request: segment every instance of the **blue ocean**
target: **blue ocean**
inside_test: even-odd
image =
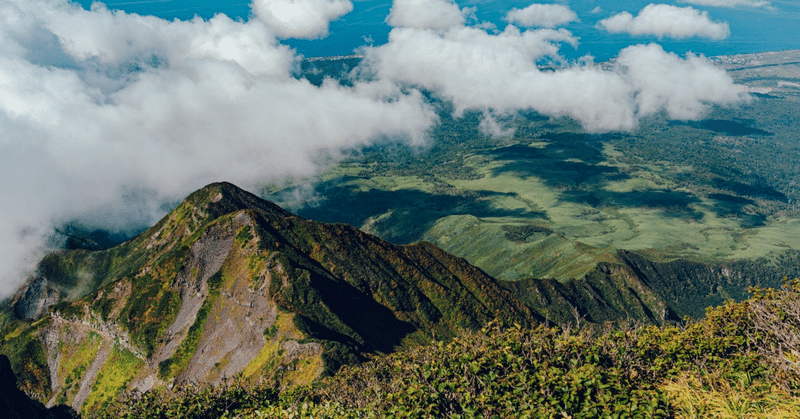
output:
[[[682,7],[690,6],[708,12],[712,20],[728,22],[732,34],[726,39],[719,41],[695,38],[680,40],[661,39],[654,37],[610,34],[596,27],[598,21],[626,10],[634,15],[652,1],[630,0],[617,1],[601,0],[587,0],[568,4],[577,14],[580,20],[565,27],[581,40],[576,50],[567,44],[561,52],[566,58],[576,58],[591,54],[597,61],[604,61],[616,56],[620,49],[632,44],[658,42],[667,50],[681,54],[688,52],[699,53],[709,56],[759,52],[800,48],[800,1],[772,1],[768,7],[706,7],[691,5],[684,1],[666,2]],[[353,0],[354,10],[331,24],[329,37],[318,40],[288,40],[282,41],[307,57],[339,55],[349,55],[364,44],[380,45],[387,41],[390,28],[385,21],[391,7],[391,0]],[[109,0],[104,3],[109,8],[142,15],[152,15],[171,20],[176,19],[187,20],[197,16],[208,19],[219,13],[223,13],[234,19],[248,20],[251,14],[249,2],[240,0],[225,2],[210,0]],[[464,0],[456,2],[462,7],[474,7],[477,22],[491,22],[501,31],[507,23],[502,19],[511,8],[523,8],[535,2],[518,0]],[[88,9],[92,0],[79,0],[80,5]]]

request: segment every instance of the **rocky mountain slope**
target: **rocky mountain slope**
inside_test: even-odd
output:
[[[43,260],[35,278],[5,307],[0,352],[8,354],[25,391],[50,404],[69,404],[79,411],[101,408],[126,389],[144,390],[177,382],[218,383],[237,374],[250,382],[272,382],[281,387],[308,382],[344,363],[457,334],[464,329],[474,329],[494,319],[528,325],[542,319],[484,272],[426,242],[398,247],[347,225],[319,223],[297,217],[230,184],[219,182],[195,192],[157,224],[134,239],[112,249],[97,251],[76,249],[54,253]]]

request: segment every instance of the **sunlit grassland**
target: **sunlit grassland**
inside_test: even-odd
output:
[[[523,243],[512,242],[507,239],[503,226],[523,226],[529,224],[520,224],[519,220],[497,219],[482,219],[469,215],[453,215],[440,220],[425,234],[424,239],[466,259],[478,266],[484,266],[487,273],[500,279],[511,280],[527,277],[549,278],[550,277],[562,279],[580,277],[587,273],[597,262],[610,260],[610,253],[601,249],[590,248],[556,234],[538,234]]]
[[[116,343],[111,350],[111,353],[98,373],[92,388],[91,392],[82,406],[82,412],[87,412],[105,409],[110,401],[126,388],[127,384],[132,380],[141,369],[145,362],[126,349],[121,348]]]
[[[91,332],[86,336],[77,342],[59,342],[58,348],[60,355],[60,361],[57,375],[64,384],[56,397],[57,403],[64,403],[72,398],[78,390],[85,372],[95,358],[100,348],[102,341],[100,337],[97,333]]]
[[[593,268],[597,262],[611,260],[615,249],[641,251],[662,261],[680,257],[698,260],[715,260],[768,257],[789,249],[800,249],[800,242],[795,239],[800,223],[788,217],[771,216],[759,227],[742,227],[743,218],[756,211],[754,204],[726,212],[705,192],[690,188],[676,179],[693,174],[693,167],[661,161],[633,164],[620,160],[624,156],[611,145],[603,143],[599,158],[593,165],[580,163],[578,167],[598,167],[614,176],[581,178],[565,170],[568,179],[560,179],[558,170],[536,175],[540,168],[560,160],[534,159],[522,163],[483,152],[465,156],[462,162],[477,174],[469,179],[448,177],[446,173],[436,176],[394,175],[392,171],[375,176],[361,177],[365,164],[347,163],[332,169],[324,178],[339,180],[338,187],[354,191],[356,199],[383,196],[385,201],[372,200],[369,209],[360,208],[358,202],[332,202],[346,211],[360,211],[365,215],[357,226],[369,232],[390,237],[402,230],[408,240],[427,240],[475,264],[498,278],[511,280],[533,276],[565,280],[582,276]],[[530,237],[521,243],[508,239],[506,228],[532,224],[552,230],[553,234]],[[558,147],[544,141],[531,142],[530,148],[558,155]],[[514,163],[517,171],[504,170]],[[587,154],[579,150],[571,155]],[[458,203],[454,208],[448,200]],[[416,229],[417,235],[407,233]]]
[[[512,173],[494,173],[508,162],[488,158],[484,155],[468,157],[465,162],[473,166],[482,177],[469,180],[444,180],[459,192],[490,191],[502,193],[483,197],[492,208],[518,212],[523,217],[481,218],[457,215],[440,218],[422,237],[464,258],[502,279],[515,279],[528,276],[551,277],[564,280],[584,275],[597,261],[606,259],[610,248],[643,251],[655,250],[664,259],[681,257],[700,260],[712,260],[766,257],[790,248],[800,250],[800,241],[796,240],[800,222],[787,218],[772,218],[762,227],[743,228],[736,214],[721,216],[713,200],[681,187],[673,180],[675,174],[691,173],[692,167],[659,162],[639,165],[633,171],[628,164],[615,162],[619,153],[609,146],[604,146],[604,153],[609,159],[602,163],[633,174],[625,179],[605,182],[594,194],[602,199],[604,193],[637,193],[644,196],[653,191],[665,195],[672,192],[687,197],[685,207],[669,208],[670,202],[658,201],[616,205],[611,199],[598,205],[564,199],[563,193],[536,176],[518,176]],[[511,242],[504,237],[503,226],[530,222],[533,217],[537,224],[550,228],[556,235],[522,243]],[[576,241],[587,245],[577,250]],[[536,147],[542,148],[547,143],[536,143]],[[568,261],[554,262],[566,256]]]
[[[370,179],[373,183],[371,187],[378,189],[393,191],[405,189],[406,190],[410,190],[414,189],[426,192],[432,192],[432,185],[429,183],[416,176],[392,176],[390,177],[377,177]]]
[[[301,341],[304,337],[294,324],[294,314],[279,312],[273,324],[264,331],[265,344],[259,352],[243,370],[242,377],[253,383],[257,383],[272,380],[277,381],[278,377],[283,384],[289,387],[299,385],[309,384],[320,375],[324,367],[321,353],[314,351],[309,351],[289,356],[283,348],[284,343],[291,341]]]

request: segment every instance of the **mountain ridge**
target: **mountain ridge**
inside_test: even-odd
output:
[[[78,411],[104,406],[125,389],[144,390],[181,381],[218,383],[238,373],[254,383],[267,381],[283,387],[305,383],[344,364],[357,362],[370,354],[380,354],[459,334],[461,330],[475,330],[493,319],[530,325],[542,319],[484,272],[426,242],[399,247],[347,225],[321,223],[301,218],[228,183],[215,183],[192,193],[173,211],[140,235],[112,249],[92,251],[84,249],[55,252],[44,260],[31,284],[18,294],[11,307],[21,318],[3,322],[1,349],[25,378],[25,390],[52,404],[68,403]],[[25,351],[41,355],[25,358]]]

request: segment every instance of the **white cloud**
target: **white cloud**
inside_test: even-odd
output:
[[[296,58],[291,50],[277,43],[271,30],[260,21],[236,22],[220,15],[208,21],[173,22],[104,10],[85,11],[65,1],[39,2],[17,0],[0,3],[0,23],[6,36],[0,39],[0,174],[0,296],[8,295],[31,268],[53,227],[75,218],[90,226],[117,229],[147,225],[163,214],[159,205],[179,198],[211,181],[228,180],[245,186],[288,175],[305,176],[317,170],[320,152],[335,158],[341,151],[387,137],[420,143],[434,116],[417,91],[403,93],[394,84],[378,81],[347,87],[328,82],[319,87],[290,76]],[[61,57],[63,66],[48,65],[41,57]]]
[[[452,27],[464,25],[465,19],[464,14],[454,2],[446,0],[394,0],[387,22],[394,27],[404,27],[422,29],[446,29]]]
[[[707,12],[702,12],[690,7],[682,8],[664,4],[650,4],[641,10],[636,18],[627,12],[623,12],[606,19],[600,21],[599,25],[603,27],[608,31],[614,33],[628,33],[634,35],[651,35],[674,38],[703,37],[714,39],[725,39],[730,33],[727,23],[721,22],[715,22],[710,19]]]
[[[674,119],[696,119],[712,103],[729,104],[741,99],[739,92],[728,75],[704,58],[692,56],[682,58],[667,53],[658,45],[629,47],[620,53],[618,67],[611,71],[590,63],[548,71],[539,70],[534,63],[545,57],[557,57],[560,43],[576,44],[575,38],[566,30],[542,29],[522,32],[510,24],[504,32],[494,35],[469,27],[456,27],[440,32],[399,27],[392,31],[387,44],[367,50],[366,65],[370,66],[378,78],[412,86],[423,86],[454,102],[456,112],[472,109],[490,110],[499,114],[529,108],[546,115],[573,117],[591,131],[627,130],[633,128],[640,117],[662,111]],[[487,121],[486,127],[492,127],[491,121]]]
[[[754,7],[767,7],[771,4],[769,1],[759,0],[682,0],[683,3],[688,3],[702,6],[725,7],[731,7],[731,8],[739,6]]]
[[[274,30],[280,38],[318,39],[328,35],[329,23],[352,11],[354,5],[348,0],[254,0],[252,5],[255,15]]]
[[[523,9],[513,9],[506,15],[505,20],[511,23],[515,23],[525,27],[538,27],[553,28],[571,22],[578,20],[577,14],[568,7],[563,5],[547,4],[533,4]]]
[[[616,63],[623,68],[621,72],[635,94],[634,99],[637,116],[646,116],[665,110],[670,118],[682,120],[694,120],[702,117],[709,104],[731,105],[742,100],[740,91],[723,69],[719,68],[703,57],[689,54],[683,59],[672,53],[667,53],[657,44],[631,46],[622,50],[617,58]]]

